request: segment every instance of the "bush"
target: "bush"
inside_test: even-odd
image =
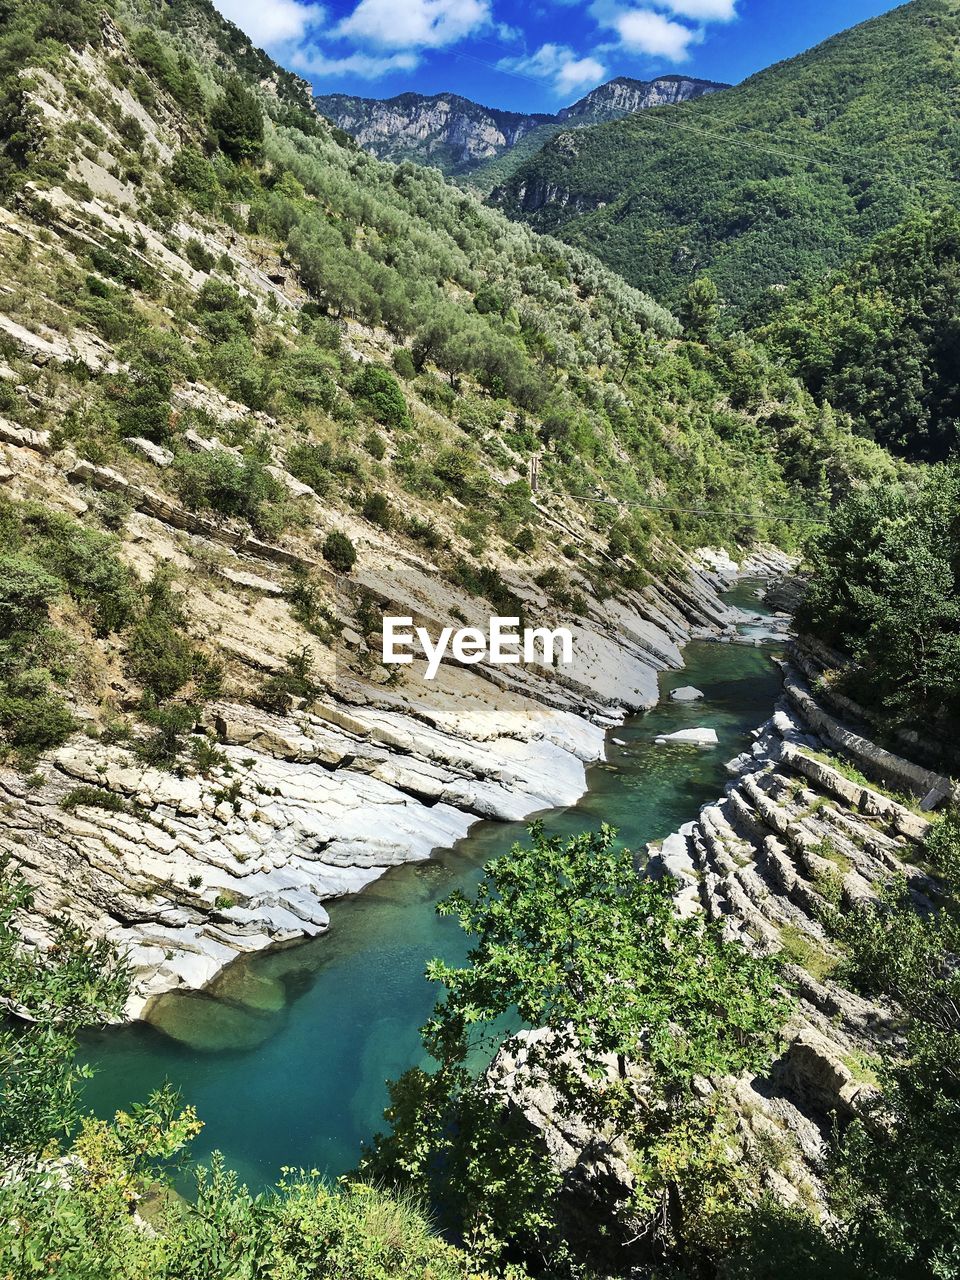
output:
[[[400,428],[411,426],[411,421],[404,397],[396,378],[386,368],[368,363],[358,372],[351,385],[351,391],[354,397],[368,413],[383,425]]]
[[[325,538],[321,549],[323,557],[336,571],[343,573],[349,573],[356,561],[357,555],[355,548],[350,538],[340,530],[332,530]]]
[[[260,532],[272,531],[282,524],[286,492],[282,484],[255,458],[237,457],[223,449],[215,449],[208,452],[177,457],[174,468],[174,479],[178,493],[185,506],[194,511],[209,510],[221,516],[245,519]]]
[[[128,673],[159,703],[166,701],[188,684],[193,676],[194,647],[188,638],[179,632],[175,624],[161,613],[151,611],[133,628],[128,640],[126,662]]]
[[[194,206],[202,212],[209,212],[215,208],[222,193],[214,168],[196,147],[185,147],[178,152],[172,163],[170,171],[170,179],[174,186],[188,193]]]
[[[194,269],[201,272],[211,272],[216,264],[216,257],[197,239],[192,237],[188,240],[184,249],[184,256]]]
[[[380,461],[385,457],[386,451],[386,442],[382,434],[377,431],[370,431],[364,438],[363,443],[363,447],[375,460]]]
[[[378,491],[369,493],[363,504],[362,513],[364,517],[372,523],[388,531],[394,526],[394,519],[392,506],[386,495]]]
[[[264,683],[258,701],[264,709],[280,714],[287,714],[294,700],[312,700],[320,690],[313,677],[314,656],[308,647],[288,653],[283,669],[272,674]]]
[[[113,812],[128,812],[129,804],[120,796],[112,792],[93,786],[78,786],[69,791],[60,801],[60,808],[66,811],[72,811],[79,807],[94,807]]]
[[[296,444],[288,451],[285,461],[285,468],[295,478],[308,485],[320,496],[326,494],[331,487],[332,477],[330,468],[331,450],[329,446],[310,443]]]
[[[394,350],[392,357],[392,365],[397,374],[406,380],[411,380],[416,376],[417,372],[411,353],[406,347],[399,347]]]
[[[0,726],[5,744],[16,752],[22,764],[27,764],[43,752],[61,745],[76,728],[76,723],[63,698],[50,689],[47,673],[42,670],[4,672],[0,692]]]

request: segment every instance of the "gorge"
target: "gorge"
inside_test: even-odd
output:
[[[527,131],[450,94],[339,103],[376,126],[363,146],[327,116],[310,83],[274,61],[206,0],[0,0],[0,1002],[0,1276],[79,1280],[701,1280],[958,1280],[960,833],[956,725],[960,710],[960,493],[957,438],[960,231],[954,201],[957,0],[916,0],[728,89],[686,76],[615,80]],[[495,617],[572,643],[572,662],[472,662]],[[461,639],[404,664],[382,661],[391,618],[412,635]]]

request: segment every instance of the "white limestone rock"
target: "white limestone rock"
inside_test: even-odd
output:
[[[673,743],[694,745],[701,747],[712,747],[720,745],[718,736],[715,729],[703,727],[682,730],[666,735],[661,735],[655,739],[655,745],[665,745]]]
[[[703,699],[705,695],[702,691],[692,686],[685,686],[673,690],[670,696],[673,701],[682,702],[693,702]]]

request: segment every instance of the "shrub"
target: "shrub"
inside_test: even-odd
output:
[[[192,202],[198,210],[208,212],[214,209],[222,193],[214,168],[196,147],[185,147],[178,152],[172,163],[170,171],[170,180],[175,186],[189,194]]]
[[[363,516],[372,523],[388,531],[393,527],[394,522],[392,505],[386,495],[378,491],[373,491],[365,499],[362,510]]]
[[[193,237],[188,240],[184,249],[184,255],[188,261],[197,271],[206,272],[212,271],[216,264],[216,257],[197,239]]]
[[[267,710],[282,714],[288,712],[294,699],[312,700],[320,690],[313,677],[314,656],[308,647],[288,653],[283,669],[270,675],[263,686],[258,701]]]
[[[133,628],[128,640],[126,662],[128,673],[159,703],[166,701],[188,684],[193,677],[194,646],[164,614],[151,611]]]
[[[392,365],[397,374],[406,380],[412,380],[416,375],[417,371],[410,351],[405,347],[399,347],[394,350],[392,357]]]
[[[262,531],[274,527],[278,513],[282,516],[286,492],[282,485],[257,458],[237,457],[223,449],[216,449],[193,455],[182,455],[175,461],[174,480],[181,499],[190,510],[210,510],[222,516],[246,519],[255,529]]]
[[[95,807],[114,812],[128,812],[129,806],[124,798],[112,792],[93,786],[82,785],[72,789],[59,802],[61,808],[66,811],[72,811],[79,807]]]
[[[296,403],[320,407],[329,411],[333,406],[338,394],[332,371],[336,368],[336,357],[321,348],[307,344],[284,356],[277,371],[279,384],[285,396]]]
[[[7,640],[19,632],[35,632],[47,618],[49,605],[60,592],[61,586],[57,579],[25,557],[7,554],[0,557],[0,639]]]
[[[448,542],[433,523],[429,519],[425,521],[415,517],[410,517],[405,524],[405,531],[408,536],[432,550],[442,550],[448,546]]]
[[[42,752],[60,746],[75,729],[76,723],[63,698],[51,690],[46,671],[38,669],[4,672],[0,692],[0,726],[5,744],[18,754],[22,763],[27,764]]]
[[[160,768],[168,768],[175,764],[183,751],[185,735],[195,729],[198,713],[197,708],[189,704],[173,704],[167,707],[144,709],[144,718],[156,731],[145,740],[138,742],[135,747],[136,754],[144,763]]]
[[[514,538],[513,543],[514,547],[523,554],[529,554],[536,548],[536,539],[534,534],[529,526],[523,526],[518,531]]]
[[[356,561],[357,555],[355,548],[350,538],[340,530],[332,530],[325,538],[321,548],[323,557],[336,571],[343,573],[349,573]]]
[[[310,443],[301,443],[293,446],[286,455],[285,466],[288,472],[303,483],[308,485],[319,495],[325,495],[331,487],[332,477],[330,469],[331,451],[329,446]]]
[[[201,325],[207,337],[214,343],[226,343],[238,337],[251,335],[256,327],[253,310],[248,300],[241,296],[236,287],[216,277],[205,280],[197,296],[195,306]]]
[[[386,368],[368,363],[358,372],[351,385],[351,391],[354,397],[368,413],[383,425],[401,428],[411,426],[411,421],[404,397],[396,378]]]
[[[382,434],[376,431],[371,431],[364,437],[363,444],[364,449],[376,460],[380,461],[385,457],[386,451],[386,442]]]

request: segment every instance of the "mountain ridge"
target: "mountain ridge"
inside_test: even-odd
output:
[[[409,90],[385,100],[338,93],[317,96],[313,99],[319,111],[379,158],[395,161],[411,160],[436,166],[449,176],[467,177],[511,151],[518,143],[532,135],[541,146],[564,127],[579,127],[619,119],[632,112],[717,92],[727,85],[682,75],[666,75],[647,80],[617,76],[556,113],[518,112],[487,106],[459,94],[445,91],[426,96]]]

